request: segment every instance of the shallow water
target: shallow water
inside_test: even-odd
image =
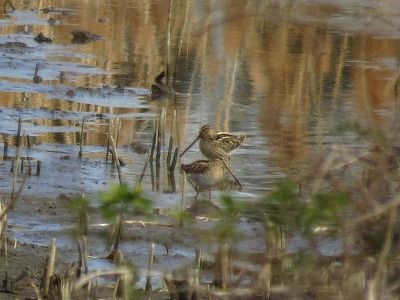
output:
[[[166,42],[168,1],[75,1],[47,1],[40,7],[36,1],[14,1],[17,10],[0,15],[0,133],[9,143],[9,157],[0,166],[0,188],[3,193],[11,190],[14,175],[10,173],[18,118],[22,119],[22,134],[30,136],[30,150],[24,138],[21,155],[30,159],[33,170],[38,159],[42,164],[40,176],[29,176],[24,191],[26,195],[55,197],[61,194],[74,195],[84,192],[93,195],[118,181],[117,170],[105,162],[105,148],[109,121],[120,118],[119,155],[126,164],[122,169],[122,180],[131,183],[138,182],[147,154],[136,153],[131,143],[135,142],[147,148],[151,144],[155,119],[164,107],[167,117],[165,143],[162,150],[165,160],[173,113],[176,108],[178,127],[171,133],[181,150],[192,141],[203,124],[208,123],[220,130],[247,135],[245,142],[232,156],[232,168],[245,190],[231,192],[237,199],[254,199],[270,190],[276,181],[287,176],[299,177],[317,157],[333,151],[355,155],[369,149],[369,143],[355,133],[341,131],[337,128],[349,121],[391,133],[396,113],[394,88],[399,69],[399,4],[395,1],[253,1],[174,1],[171,60],[176,62],[175,95],[167,99],[151,100],[150,87],[155,76],[165,68],[167,51]],[[179,171],[175,175],[177,192],[172,192],[167,179],[163,160],[159,185],[154,185],[148,168],[143,181],[144,192],[161,208],[179,207],[181,185]],[[14,216],[10,222],[22,228],[31,227],[44,233],[41,238],[11,229],[18,238],[42,245],[60,228]],[[83,44],[72,44],[71,30],[85,29],[103,38]],[[83,159],[78,159],[81,119],[85,117]],[[186,163],[202,157],[196,145],[181,160]],[[37,43],[33,39],[40,31],[54,40],[51,44]],[[36,64],[43,81],[37,84],[32,82]],[[328,243],[327,253],[339,251],[336,242]],[[188,201],[192,201],[194,191],[187,187]],[[48,13],[42,11],[46,7],[55,7]],[[48,18],[54,18],[54,25],[49,25]],[[19,46],[11,46],[10,42],[20,42]],[[184,259],[192,259],[188,250]],[[302,246],[296,240],[294,248]],[[213,192],[214,200],[220,192]],[[70,243],[61,237],[60,242]]]

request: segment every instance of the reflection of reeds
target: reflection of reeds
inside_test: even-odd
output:
[[[154,260],[154,254],[155,244],[153,243],[151,243],[149,248],[148,265],[146,278],[145,293],[151,293],[152,289],[151,276],[151,270]]]
[[[84,135],[84,129],[85,119],[83,116],[81,123],[80,140],[79,145],[80,143],[80,148],[78,156],[80,157],[78,158],[81,158],[83,154],[82,149],[83,149]]]
[[[112,156],[117,168],[119,182],[120,184],[122,183],[121,172],[121,167],[120,162],[117,151],[116,145],[113,137],[111,136],[110,135],[111,150]]]
[[[3,160],[6,160],[8,156],[8,142],[7,137],[4,133],[3,136]]]

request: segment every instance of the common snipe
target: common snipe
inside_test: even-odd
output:
[[[218,187],[220,184],[226,180],[226,170],[233,177],[240,188],[242,187],[240,183],[236,177],[235,177],[226,163],[225,159],[221,157],[216,158],[211,160],[200,160],[193,162],[190,164],[181,164],[181,170],[185,173],[188,180],[196,191],[196,200],[200,191],[209,190],[209,199],[210,195],[211,189]]]
[[[235,135],[225,132],[218,132],[209,125],[202,126],[196,139],[182,152],[180,156],[183,156],[200,138],[200,149],[203,154],[208,158],[213,159],[219,157],[229,157],[230,152],[234,151],[236,149],[244,142],[245,136],[243,135]]]

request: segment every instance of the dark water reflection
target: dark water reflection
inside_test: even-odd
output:
[[[165,107],[168,125],[172,121],[173,109],[177,109],[178,132],[172,133],[181,148],[193,140],[202,124],[209,123],[219,129],[248,135],[246,142],[233,156],[233,170],[246,189],[237,196],[246,197],[268,190],[273,182],[289,174],[297,176],[317,156],[338,147],[357,154],[370,146],[355,134],[338,132],[336,128],[346,121],[356,121],[365,126],[373,126],[387,132],[394,123],[394,85],[398,71],[399,43],[387,22],[398,23],[395,17],[390,18],[385,7],[366,1],[358,9],[368,16],[374,12],[368,27],[358,16],[354,4],[345,2],[315,3],[284,1],[174,1],[172,16],[172,42],[171,59],[176,67],[175,99],[151,101],[148,90],[155,76],[165,68],[167,51],[166,45],[168,1],[48,1],[15,1],[16,11],[2,17],[0,35],[25,43],[32,48],[20,55],[6,52],[0,62],[4,67],[0,71],[1,133],[15,133],[17,117],[26,115],[23,128],[35,137],[35,145],[56,143],[77,145],[79,133],[79,121],[84,116],[88,118],[85,151],[97,157],[98,146],[105,146],[108,119],[121,117],[120,147],[126,146],[135,141],[151,144],[154,117]],[[129,162],[123,174],[130,180],[140,175],[144,158],[125,147],[121,155]],[[78,87],[95,89],[104,86],[132,89],[132,93],[98,95],[84,92],[70,98],[65,92]],[[103,40],[82,44],[71,44],[71,30],[82,29],[102,36]],[[38,45],[31,40],[39,31],[55,40],[51,45]],[[41,65],[42,84],[34,85],[31,80],[36,62]],[[189,161],[202,157],[195,147],[183,160]],[[48,25],[49,17],[55,19],[55,26]],[[40,9],[54,7],[49,13]],[[106,118],[97,118],[94,114],[103,114]],[[150,176],[144,180],[150,185]]]

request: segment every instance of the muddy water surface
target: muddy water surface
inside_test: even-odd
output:
[[[171,134],[181,149],[195,138],[201,125],[208,123],[221,130],[247,135],[247,140],[232,156],[232,168],[245,190],[232,192],[234,198],[252,200],[270,190],[275,181],[290,175],[295,177],[306,170],[313,158],[336,150],[355,155],[368,149],[370,145],[356,134],[336,129],[347,122],[353,121],[385,131],[392,127],[396,111],[394,89],[399,67],[399,20],[400,8],[395,1],[361,1],[296,1],[213,1],[205,3],[196,1],[176,1],[172,11],[170,63],[176,75],[175,95],[165,99],[151,99],[150,87],[155,76],[165,68],[167,53],[166,41],[169,4],[165,1],[53,1],[39,1],[13,1],[17,10],[0,15],[0,128],[3,146],[6,139],[9,145],[8,156],[0,166],[0,191],[5,194],[11,190],[13,175],[10,170],[15,151],[14,146],[18,118],[22,120],[23,147],[20,154],[31,163],[34,175],[37,161],[41,161],[41,175],[28,177],[23,194],[35,197],[52,197],[77,195],[84,192],[92,196],[118,180],[116,169],[105,162],[105,148],[109,123],[120,124],[118,143],[119,154],[126,165],[122,168],[122,180],[133,184],[140,177],[154,130],[154,120],[164,108],[166,112],[166,142]],[[61,246],[74,248],[64,231],[73,221],[49,220],[39,214],[26,219],[17,214],[11,216],[15,236],[27,242],[46,244],[50,237],[57,235]],[[176,193],[171,188],[162,163],[159,185],[153,185],[150,169],[144,174],[143,189],[159,208],[179,207],[181,185],[179,172],[175,173]],[[75,30],[86,30],[102,38],[77,44],[70,33]],[[78,159],[81,119],[85,117],[83,159]],[[183,263],[192,259],[193,249],[182,246],[177,255]],[[187,162],[202,158],[198,148],[194,147],[181,160]],[[33,38],[40,32],[53,39],[53,43],[38,43]],[[177,130],[169,130],[175,108],[177,112]],[[148,245],[135,242],[136,256]],[[247,244],[262,251],[262,240]],[[188,204],[193,201],[194,191],[187,187]],[[33,83],[36,65],[42,82]],[[244,231],[250,230],[246,221],[239,224]],[[329,245],[327,252],[334,252],[336,246]],[[164,158],[168,147],[165,143],[162,150]],[[99,238],[94,244],[102,244]]]

